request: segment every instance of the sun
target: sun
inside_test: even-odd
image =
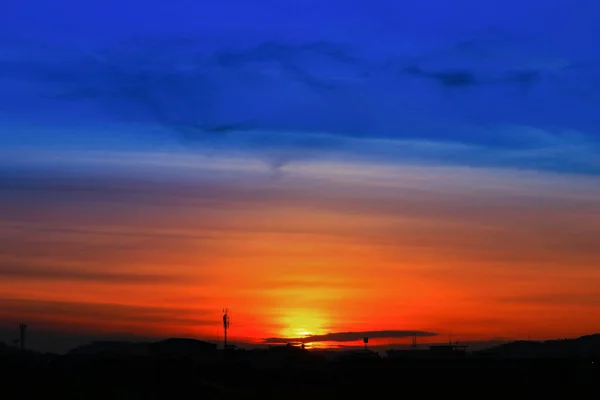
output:
[[[296,336],[304,338],[305,337],[314,335],[314,333],[310,331],[306,330],[302,328],[298,328],[296,332]]]
[[[290,338],[303,338],[311,336],[324,334],[327,327],[328,320],[323,313],[313,310],[296,309],[287,311],[281,318],[280,323],[283,328],[280,333],[281,337]]]

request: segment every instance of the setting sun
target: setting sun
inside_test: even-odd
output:
[[[301,338],[313,335],[318,335],[326,333],[326,327],[328,319],[322,312],[315,310],[305,310],[300,309],[287,312],[281,319],[281,325],[283,328],[279,333],[280,336],[290,338]]]

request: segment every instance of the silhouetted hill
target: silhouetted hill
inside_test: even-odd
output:
[[[150,355],[162,357],[181,357],[203,355],[209,352],[216,351],[218,345],[193,339],[179,338],[171,338],[161,341],[148,344],[148,351]]]
[[[178,338],[172,338],[157,342],[130,342],[108,341],[101,341],[78,347],[68,352],[69,355],[85,355],[122,356],[134,356],[181,357],[190,357],[216,350],[216,345],[211,343],[200,341],[194,339]]]
[[[495,356],[511,358],[563,358],[567,357],[584,358],[596,358],[600,357],[600,334],[593,334],[574,339],[566,339],[543,341],[517,341],[504,344],[476,353],[477,354],[487,354]]]
[[[122,356],[144,356],[148,355],[148,343],[123,342],[113,341],[98,341],[86,345],[80,346],[68,352],[71,355],[99,355]]]
[[[511,358],[493,357],[425,358],[363,357],[368,351],[330,352],[337,357],[323,357],[328,351],[312,351],[293,346],[273,346],[251,350],[216,351],[216,345],[191,339],[171,339],[155,342],[96,342],[75,349],[67,356],[23,356],[17,348],[9,348],[10,353],[0,357],[2,399],[48,397],[65,399],[142,399],[175,398],[179,399],[268,398],[304,399],[339,398],[367,398],[416,393],[425,398],[442,395],[448,397],[456,394],[462,398],[480,398],[491,391],[514,397],[515,393],[533,393],[537,397],[580,398],[579,393],[597,393],[600,388],[600,364],[594,360],[578,358],[562,358],[566,348],[571,354],[596,354],[600,346],[600,334],[575,339],[543,342],[515,342],[495,347],[496,352],[506,350],[505,354],[516,354]],[[528,360],[518,354],[532,354]]]
[[[0,343],[0,354],[4,355],[5,354],[15,354],[20,353],[20,348],[13,346],[6,345],[5,343],[1,342]],[[26,350],[26,353],[33,353],[32,351]]]

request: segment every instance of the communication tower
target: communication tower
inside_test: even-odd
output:
[[[227,335],[230,324],[230,318],[228,314],[228,309],[226,308],[224,309],[223,310],[223,318],[224,338],[224,350],[228,349],[227,348]]]
[[[20,327],[20,344],[21,352],[24,352],[25,348],[25,332],[26,334],[27,325],[25,324],[20,324],[19,329]]]

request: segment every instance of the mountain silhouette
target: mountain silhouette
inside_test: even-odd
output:
[[[78,347],[68,352],[69,355],[122,356],[139,356],[168,357],[191,357],[216,350],[217,345],[215,344],[188,338],[172,338],[156,342],[133,342],[111,341],[99,341]]]
[[[148,350],[150,355],[160,357],[192,357],[205,354],[216,350],[217,346],[216,344],[206,342],[193,339],[179,338],[171,338],[165,340],[148,344]]]
[[[474,353],[484,355],[490,355],[509,358],[593,358],[600,357],[600,334],[594,334],[572,339],[563,339],[543,341],[516,341],[507,343]]]
[[[69,355],[99,355],[122,356],[143,356],[148,355],[148,343],[142,342],[131,342],[109,341],[97,341],[89,344],[77,347],[68,352]]]

